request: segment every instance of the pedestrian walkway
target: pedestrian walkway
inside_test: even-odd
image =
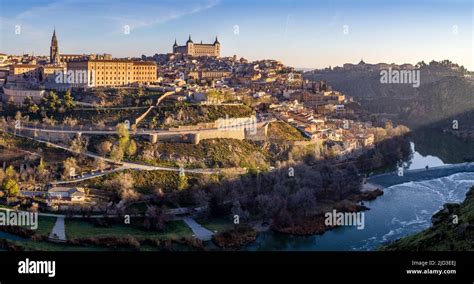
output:
[[[201,225],[196,222],[193,218],[188,217],[184,217],[183,220],[191,229],[196,237],[202,241],[207,241],[211,240],[214,233],[211,231],[205,228]]]
[[[65,225],[64,216],[58,216],[55,224],[49,236],[49,238],[51,241],[62,242],[66,242]]]

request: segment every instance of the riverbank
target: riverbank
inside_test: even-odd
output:
[[[326,220],[325,213],[335,211],[345,213],[345,212],[354,213],[369,210],[371,210],[362,203],[365,201],[370,201],[375,199],[379,196],[383,195],[383,191],[375,184],[364,184],[361,191],[359,193],[353,194],[346,199],[325,207],[324,209],[320,209],[320,213],[302,218],[298,222],[286,227],[280,227],[273,224],[270,229],[277,233],[295,235],[314,235],[323,234],[327,231],[338,227],[336,226],[327,226],[325,220]]]
[[[423,231],[413,235],[399,239],[381,248],[380,251],[474,251],[474,186],[467,192],[465,200],[461,204],[447,203],[443,206],[443,209],[434,214],[431,219],[434,225]]]
[[[281,234],[270,230],[259,234],[257,241],[242,249],[252,251],[371,251],[398,239],[423,231],[431,226],[431,217],[442,208],[443,204],[450,203],[458,203],[462,202],[468,189],[474,185],[474,173],[460,173],[431,180],[427,180],[398,184],[384,189],[384,194],[378,198],[363,203],[371,209],[364,212],[365,226],[361,231],[355,226],[346,226],[327,231],[318,235],[301,235]]]

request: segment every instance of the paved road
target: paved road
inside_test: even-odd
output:
[[[197,238],[203,241],[207,241],[211,240],[214,233],[211,231],[205,228],[201,225],[196,222],[193,218],[189,217],[184,217],[183,220],[191,229],[196,237]]]
[[[49,239],[55,241],[57,241],[66,242],[67,238],[66,240],[65,227],[64,216],[58,216],[55,224],[49,236]]]

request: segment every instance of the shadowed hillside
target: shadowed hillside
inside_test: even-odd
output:
[[[304,75],[306,79],[315,80],[326,80],[330,86],[335,86],[339,90],[357,99],[366,110],[378,116],[389,118],[413,128],[429,125],[433,127],[444,126],[453,122],[445,120],[448,118],[455,118],[464,126],[474,128],[473,120],[474,114],[468,111],[474,110],[474,80],[464,77],[463,73],[438,66],[434,67],[430,65],[421,68],[420,75],[420,86],[416,89],[410,84],[381,84],[379,71],[354,70],[346,71],[338,69],[308,72]]]

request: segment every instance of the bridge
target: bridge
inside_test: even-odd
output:
[[[403,175],[399,177],[398,172],[392,172],[380,174],[368,177],[367,181],[370,183],[379,185],[383,187],[387,187],[408,182],[412,182],[439,178],[451,175],[462,172],[474,172],[474,163],[459,163],[461,164],[446,165],[428,168],[429,169],[424,169],[404,170]]]

